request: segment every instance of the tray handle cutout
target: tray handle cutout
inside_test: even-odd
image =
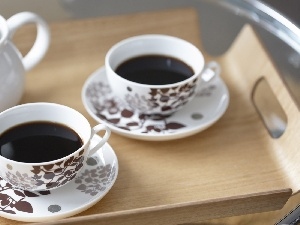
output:
[[[300,163],[299,139],[300,129],[300,113],[298,108],[288,90],[277,68],[272,59],[264,47],[253,27],[249,24],[244,26],[234,42],[225,58],[225,65],[234,65],[232,74],[236,75],[232,81],[234,84],[239,83],[239,88],[242,87],[241,93],[248,92],[251,103],[254,109],[258,107],[259,111],[257,115],[261,117],[270,134],[266,134],[266,140],[270,149],[270,153],[278,165],[278,169],[282,174],[282,179],[292,190],[293,194],[300,191]],[[276,113],[277,125],[273,128],[275,119],[270,119],[269,113]],[[261,95],[270,96],[275,95],[267,98],[261,102],[257,102]],[[275,108],[271,107],[269,111],[265,111],[266,105],[274,103]],[[284,125],[284,120],[287,123]],[[243,76],[238,75],[243,74]]]
[[[276,139],[282,136],[286,129],[288,121],[287,116],[285,112],[279,102],[272,90],[267,80],[263,77],[258,79],[254,86],[252,93],[252,101],[259,115],[263,122],[271,137]]]

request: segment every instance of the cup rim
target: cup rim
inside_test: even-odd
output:
[[[41,166],[45,165],[54,164],[60,161],[63,161],[71,157],[76,154],[80,151],[85,148],[92,136],[92,131],[90,128],[90,133],[88,141],[84,142],[84,140],[81,141],[83,141],[83,145],[75,151],[72,153],[68,155],[61,158],[49,161],[42,162],[36,163],[25,162],[21,162],[9,159],[5,157],[0,154],[0,158],[3,160],[19,165],[34,166]],[[89,125],[91,127],[89,122],[88,121],[81,113],[74,109],[70,107],[60,104],[56,103],[42,102],[36,102],[34,103],[26,103],[14,106],[5,110],[1,112],[0,111],[0,116],[5,113],[7,113],[16,109],[17,108],[32,106],[37,105],[46,105],[50,106],[50,105],[59,107],[66,108],[75,112],[79,113],[86,121]],[[42,121],[40,120],[30,120],[33,121]],[[81,139],[83,139],[82,136]],[[48,120],[43,120],[46,121]]]
[[[188,41],[178,37],[162,34],[143,34],[145,35],[140,35],[134,36],[124,39],[120,41],[115,44],[110,48],[105,56],[105,65],[106,69],[110,70],[114,75],[116,77],[126,83],[140,87],[155,89],[171,88],[183,85],[184,84],[188,83],[193,80],[200,76],[205,66],[205,62],[204,57],[202,53],[195,45]],[[132,81],[126,79],[117,74],[111,66],[110,67],[109,59],[112,54],[116,49],[129,42],[135,41],[137,39],[141,40],[142,39],[150,39],[148,38],[154,39],[152,38],[167,39],[172,39],[178,41],[184,42],[188,45],[195,49],[199,55],[202,61],[198,63],[202,63],[202,67],[198,70],[196,72],[195,70],[193,75],[184,80],[179,82],[161,85],[145,84]],[[145,54],[140,54],[140,56],[141,56]],[[168,54],[164,54],[165,56]]]

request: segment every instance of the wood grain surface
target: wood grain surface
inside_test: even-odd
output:
[[[118,156],[120,170],[117,181],[111,190],[99,203],[76,216],[58,221],[49,221],[42,224],[206,224],[272,224],[286,212],[265,213],[238,217],[234,216],[257,213],[281,209],[293,192],[297,191],[298,185],[292,181],[292,177],[278,158],[281,151],[287,146],[294,149],[296,144],[291,142],[289,137],[282,141],[275,140],[270,137],[253,105],[251,98],[253,86],[262,73],[268,73],[270,77],[278,76],[277,72],[251,27],[246,26],[226,54],[213,60],[220,62],[222,69],[222,77],[229,88],[230,96],[230,105],[224,116],[213,126],[202,132],[187,138],[172,141],[158,142],[140,141],[113,134],[109,141]],[[104,64],[105,54],[112,45],[125,38],[141,34],[156,33],[172,35],[188,40],[203,50],[206,60],[212,60],[211,56],[207,55],[202,47],[197,12],[190,8],[126,15],[51,23],[51,46],[44,60],[26,76],[26,87],[22,103],[33,102],[54,102],[70,106],[79,111],[87,117],[93,126],[97,123],[87,114],[81,100],[81,88],[89,75]],[[29,26],[18,32],[14,40],[23,53],[28,49],[34,36],[34,28]],[[287,107],[292,119],[299,118],[298,112],[294,111],[293,104],[288,98]],[[23,223],[0,218],[0,225],[14,225]],[[288,95],[282,86],[283,84],[276,78],[276,85],[284,97]],[[285,163],[289,164],[291,159],[290,154],[285,157]],[[288,210],[297,200],[287,205]],[[209,220],[223,217],[231,217],[226,219]]]

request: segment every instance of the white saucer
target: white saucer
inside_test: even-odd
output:
[[[90,75],[83,87],[82,92],[82,97],[83,103],[87,111],[96,121],[104,123],[113,131],[124,136],[136,139],[158,141],[182,138],[199,132],[207,128],[216,122],[225,112],[229,103],[229,95],[227,87],[221,78],[217,77],[206,86],[202,86],[193,100],[187,104],[184,108],[168,117],[151,117],[142,115],[125,106],[112,92],[108,83],[104,66]]]
[[[51,221],[75,215],[87,209],[95,204],[107,194],[114,184],[118,174],[118,161],[114,151],[107,142],[103,147],[103,154],[99,151],[87,159],[87,164],[74,180],[64,186],[53,190],[40,192],[30,192],[12,188],[10,184],[6,182],[0,177],[0,216],[3,217],[14,220],[29,222]],[[99,135],[94,137],[92,141],[92,146],[96,139],[100,139]]]

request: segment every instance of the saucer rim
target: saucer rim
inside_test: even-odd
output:
[[[222,104],[222,108],[216,117],[205,122],[200,124],[201,126],[193,128],[194,129],[188,128],[183,129],[175,133],[155,134],[157,133],[138,133],[130,131],[125,130],[117,127],[110,123],[105,120],[103,120],[96,116],[94,112],[92,111],[88,105],[86,96],[85,95],[87,88],[90,83],[96,76],[100,74],[104,74],[104,76],[107,76],[105,66],[101,66],[96,70],[88,76],[82,88],[81,95],[82,102],[85,108],[88,113],[95,121],[106,124],[112,131],[120,135],[131,138],[139,140],[154,141],[164,141],[177,139],[187,137],[193,135],[202,131],[206,129],[212,125],[220,119],[224,114],[229,106],[230,98],[228,87],[220,76],[218,76],[214,79],[218,79],[224,90],[224,95],[226,95],[226,99]],[[185,106],[180,110],[184,110]]]
[[[92,196],[83,206],[79,206],[73,209],[64,212],[47,215],[36,216],[32,216],[35,214],[22,215],[12,214],[5,213],[0,211],[0,217],[16,221],[25,222],[44,222],[50,219],[54,220],[55,221],[73,216],[85,211],[93,206],[104,198],[114,185],[117,179],[119,171],[119,164],[117,156],[114,150],[111,145],[107,142],[103,145],[104,150],[109,150],[113,156],[114,166],[116,167],[115,176],[111,183],[107,188],[101,195],[97,196]],[[97,138],[101,139],[100,135],[95,134],[92,139]],[[59,190],[59,188],[55,189],[51,191]],[[95,154],[101,154],[96,152]],[[68,184],[64,185],[67,186]],[[84,166],[83,169],[85,168]]]

